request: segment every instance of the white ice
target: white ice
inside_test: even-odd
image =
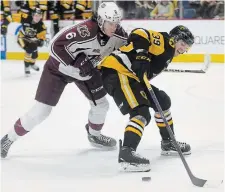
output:
[[[87,116],[89,105],[86,99],[74,84],[68,84],[59,102],[48,119],[38,126],[31,132],[13,144],[7,159],[1,161],[2,176],[1,183],[2,192],[84,192],[88,191],[99,192],[178,192],[218,192],[224,190],[223,185],[215,189],[204,189],[193,186],[179,157],[161,157],[160,152],[160,136],[153,117],[150,124],[145,129],[143,138],[138,148],[140,154],[150,159],[151,165],[151,171],[147,173],[123,173],[118,171],[117,157],[119,151],[103,151],[92,148],[89,144],[84,126],[87,121]],[[206,74],[199,74],[163,73],[151,82],[168,93],[172,100],[172,112],[177,140],[185,141],[191,144],[192,150],[192,155],[186,158],[189,165],[194,175],[200,178],[206,179],[219,180],[223,179],[224,161],[224,72],[224,65],[212,64]],[[30,108],[34,102],[35,93],[41,73],[33,72],[30,78],[24,77],[23,61],[3,61],[1,65],[1,98],[1,137],[13,127],[14,122]],[[128,116],[122,116],[110,97],[110,108],[104,128],[103,133],[119,139],[123,137],[124,128],[128,120]],[[176,64],[170,68],[202,68],[199,64],[194,65]],[[145,176],[151,177],[151,182],[142,182],[141,178]],[[38,64],[43,68],[43,62],[39,61]]]

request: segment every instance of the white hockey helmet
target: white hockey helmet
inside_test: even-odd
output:
[[[119,8],[116,4],[117,3],[111,2],[104,2],[99,5],[97,13],[97,21],[100,28],[104,33],[103,28],[104,22],[107,21],[116,23],[120,23],[122,17]]]

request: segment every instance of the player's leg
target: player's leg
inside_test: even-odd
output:
[[[106,91],[104,90],[101,78],[100,73],[97,69],[93,74],[92,78],[86,81],[75,81],[75,83],[78,87],[83,93],[86,96],[90,103],[90,108],[88,116],[88,122],[85,127],[86,127],[88,134],[88,139],[91,144],[96,147],[102,147],[111,149],[116,147],[116,140],[110,137],[101,134],[101,131],[104,125],[105,119],[109,108],[109,104],[107,98],[105,97],[106,93]]]
[[[33,70],[38,71],[39,71],[39,68],[37,64],[36,65],[36,60],[38,57],[38,49],[34,50],[31,54],[31,60],[30,65]]]
[[[17,41],[20,47],[25,50],[24,62],[25,70],[25,74],[26,76],[30,76],[30,66],[33,66],[35,62],[35,60],[37,57],[37,44],[34,42],[28,39],[26,39],[22,37],[18,37],[18,41]],[[39,68],[38,69],[39,71]]]
[[[137,154],[136,151],[144,131],[145,126],[149,123],[151,118],[149,110],[149,102],[142,86],[139,82],[124,75],[120,74],[115,71],[111,69],[103,69],[103,84],[109,95],[113,97],[115,102],[123,115],[130,114],[130,118],[125,128],[124,135],[124,142],[120,141],[120,149],[119,156],[118,160],[122,168],[126,171],[150,171],[150,164],[149,160]]]
[[[155,105],[153,100],[150,98],[152,108],[154,109],[155,113],[154,118],[155,116],[155,120],[160,132],[161,138],[162,136],[161,146],[162,152],[160,153],[164,155],[177,154],[177,152],[171,140],[165,124]],[[171,100],[170,98],[164,91],[160,90],[154,86],[152,86],[153,90],[156,95],[157,98],[164,113],[164,115],[173,132],[174,132],[174,125],[171,112],[170,110],[171,106]],[[191,154],[191,150],[190,145],[185,143],[186,142],[178,142],[178,143],[181,148],[181,152],[182,150],[183,154]]]
[[[19,138],[25,135],[30,132],[33,128],[39,124],[47,118],[51,111],[53,106],[55,106],[58,102],[61,95],[66,85],[66,81],[63,81],[63,76],[54,71],[50,68],[49,67],[51,60],[49,59],[46,63],[40,80],[39,83],[35,98],[37,102],[35,103],[33,107],[24,114],[24,116],[20,117],[15,123],[13,127],[8,133],[8,134],[3,137],[1,141],[1,156],[2,158],[6,157],[9,149],[12,143],[16,141]]]

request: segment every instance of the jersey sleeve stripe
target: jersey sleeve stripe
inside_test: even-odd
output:
[[[131,33],[136,34],[144,38],[148,41],[149,41],[149,34],[143,29],[138,29],[134,31]]]

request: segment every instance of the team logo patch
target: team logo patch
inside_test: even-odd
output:
[[[170,38],[169,43],[170,46],[174,48],[175,48],[175,45],[174,38]]]
[[[87,26],[85,25],[81,25],[77,27],[77,30],[80,36],[84,38],[85,37],[89,37],[90,35],[90,33]]]
[[[142,96],[143,97],[147,100],[148,99],[145,92],[144,91],[140,91],[140,93]]]

